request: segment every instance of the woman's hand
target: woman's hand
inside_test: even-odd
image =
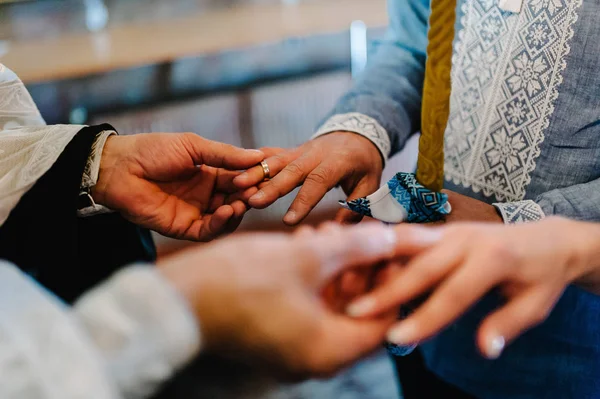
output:
[[[276,372],[297,377],[331,374],[376,349],[384,340],[387,329],[394,323],[395,317],[356,320],[330,309],[318,299],[320,291],[343,267],[370,267],[392,257],[396,240],[393,229],[379,225],[347,227],[334,226],[318,231],[304,228],[295,235],[275,234],[260,234],[235,236],[209,245],[191,249],[162,261],[160,269],[186,299],[197,316],[202,332],[203,345],[207,350],[233,356],[239,360],[248,360],[253,366],[264,365]]]
[[[592,289],[600,287],[599,271],[592,272],[592,265],[599,265],[600,230],[597,226],[555,218],[550,218],[542,222],[508,227],[485,224],[458,224],[446,227],[430,228],[404,225],[397,227],[398,241],[397,256],[415,255],[411,261],[383,286],[352,303],[347,309],[350,314],[357,317],[370,317],[411,301],[431,291],[431,295],[413,314],[389,331],[388,339],[397,344],[417,343],[434,335],[457,319],[486,294],[495,288],[506,297],[506,303],[487,317],[480,326],[477,337],[478,347],[487,358],[497,358],[507,344],[530,328],[545,320],[568,285],[575,282]]]
[[[351,200],[371,194],[379,188],[383,166],[383,161],[380,153],[376,146],[366,138],[357,134],[348,132],[334,132],[309,141],[295,149],[275,151],[266,161],[270,168],[272,180],[262,185],[260,191],[250,198],[249,203],[253,208],[264,209],[302,184],[302,187],[283,219],[287,225],[296,225],[302,221],[325,195],[329,191],[340,184]],[[245,172],[233,181],[241,190],[255,186],[263,181],[264,175],[262,167],[258,166]],[[360,216],[350,211],[341,209],[336,218],[338,222],[360,222]]]
[[[245,201],[258,190],[254,186],[241,191],[233,185],[233,179],[239,174],[238,170],[247,169],[254,166],[264,158],[264,154],[256,150],[246,150],[204,139],[192,133],[154,133],[129,136],[113,136],[109,138],[103,150],[98,181],[92,192],[95,201],[121,213],[132,222],[171,237],[199,241],[208,241],[222,234],[232,232],[240,223],[247,209]]]

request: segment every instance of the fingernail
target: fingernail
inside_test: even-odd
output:
[[[417,326],[411,320],[407,320],[397,324],[388,331],[387,337],[389,341],[398,345],[402,345],[413,344],[414,337],[417,332]]]
[[[258,191],[258,192],[251,197],[250,196],[250,201],[255,201],[262,200],[265,196],[264,192],[261,190]]]
[[[239,175],[234,178],[234,183],[237,182],[245,180],[248,178],[248,174],[244,172],[245,173],[243,173]]]
[[[347,307],[346,312],[349,316],[354,317],[361,317],[371,312],[374,308],[376,303],[374,299],[370,298],[364,298],[353,302]]]
[[[489,359],[493,360],[499,358],[503,351],[505,347],[505,339],[500,335],[492,334],[487,340],[485,351],[485,356]]]
[[[285,223],[286,223],[290,224],[295,222],[296,220],[297,215],[295,211],[291,210],[287,212],[283,219]]]
[[[251,149],[247,150],[248,152],[253,153],[257,155],[265,156],[264,155],[264,153],[262,151],[254,149]]]

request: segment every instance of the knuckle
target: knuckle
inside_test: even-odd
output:
[[[281,170],[284,171],[290,161],[286,155],[288,153],[282,152],[284,153],[280,153],[273,155],[273,156],[266,159],[265,162],[272,168],[276,166],[281,165]],[[262,171],[262,167],[260,170]]]
[[[548,312],[542,309],[537,309],[530,311],[530,313],[528,319],[535,325],[542,323],[548,316]]]
[[[301,191],[297,196],[295,200],[295,204],[298,205],[303,208],[312,208],[314,203],[312,196],[310,194]]]
[[[522,321],[531,325],[537,325],[541,323],[546,320],[550,312],[550,308],[546,306],[540,306],[534,301],[529,301],[526,305],[521,308],[521,317]]]
[[[321,186],[329,186],[330,184],[330,179],[331,173],[328,169],[321,168],[321,169],[313,171],[306,179],[306,183],[307,182]]]
[[[552,307],[550,306],[546,306],[541,309],[541,313],[542,321],[547,320],[550,315],[552,311]]]
[[[460,304],[465,304],[469,302],[470,297],[469,290],[463,289],[452,289],[447,292],[446,297],[446,302],[442,306],[446,307],[452,305],[452,306]]]
[[[297,163],[293,162],[286,166],[285,171],[285,173],[297,179],[301,179],[304,174],[304,171]]]
[[[260,190],[264,195],[261,202],[268,202],[273,201],[281,197],[285,194],[284,188],[281,181],[273,180],[265,183],[264,187],[261,187]]]
[[[430,262],[422,264],[419,268],[414,268],[415,277],[419,282],[426,281],[430,281],[434,279],[438,276],[439,272],[439,265]]]
[[[539,324],[543,322],[549,317],[551,310],[551,308],[547,306],[539,307],[538,306],[534,307],[532,306],[529,313],[529,318],[535,325]]]
[[[185,140],[192,141],[196,141],[203,140],[203,138],[194,133],[190,132],[186,132],[181,134],[181,138]]]
[[[293,149],[283,150],[275,154],[273,158],[279,159],[277,160],[283,164],[287,164],[292,162],[298,158],[301,154],[301,151],[297,148]]]
[[[510,267],[515,265],[517,263],[518,259],[515,249],[506,243],[502,241],[494,240],[489,240],[484,243],[484,248],[487,253],[489,258],[498,264],[498,262],[502,266]]]
[[[178,143],[190,153],[196,153],[195,148],[197,148],[199,141],[204,140],[204,139],[200,137],[193,133],[188,132],[179,134],[173,136],[174,138],[173,143]]]

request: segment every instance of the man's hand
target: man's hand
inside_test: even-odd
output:
[[[208,351],[232,356],[239,360],[246,360],[255,365],[263,365],[286,376],[299,377],[329,375],[376,349],[383,341],[386,331],[394,322],[394,317],[357,320],[331,310],[317,297],[325,284],[333,278],[342,267],[357,266],[368,267],[390,258],[393,253],[396,239],[393,229],[379,225],[346,227],[336,226],[321,231],[305,230],[294,235],[276,234],[260,234],[233,237],[199,248],[191,249],[163,261],[159,268],[189,302],[196,314],[202,331],[202,341]]]
[[[197,241],[208,241],[221,234],[232,232],[240,223],[247,209],[245,202],[257,189],[250,186],[242,192],[233,185],[233,178],[239,174],[238,170],[246,169],[256,165],[265,157],[261,151],[246,150],[204,139],[194,134],[154,133],[129,136],[114,136],[109,138],[103,150],[98,181],[92,192],[95,201],[119,212],[130,221],[168,236]]]
[[[297,148],[287,151],[280,151],[266,160],[271,172],[272,180],[262,185],[260,191],[250,198],[249,203],[252,207],[261,209],[270,205],[302,184],[303,186],[284,217],[284,222],[289,225],[295,225],[301,222],[324,196],[328,191],[340,184],[351,200],[370,194],[379,188],[383,165],[381,154],[374,144],[367,139],[357,134],[348,132],[334,132],[310,141]],[[242,189],[258,185],[264,178],[261,166],[249,170],[234,180],[235,185]],[[360,221],[360,216],[348,210],[340,210],[336,218],[337,221],[349,223]]]
[[[447,223],[462,222],[484,222],[503,223],[503,220],[497,211],[495,207],[484,202],[447,190],[443,190],[444,193],[448,195],[448,201],[452,207],[452,212],[446,216],[445,221]]]

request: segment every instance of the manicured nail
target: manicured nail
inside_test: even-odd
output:
[[[414,337],[417,332],[417,327],[415,323],[410,320],[406,320],[399,323],[388,331],[387,337],[389,341],[398,345],[402,345],[413,344]]]
[[[376,304],[375,300],[371,298],[363,298],[358,300],[357,300],[352,303],[347,307],[346,312],[349,316],[354,317],[361,317],[371,312],[374,308]]]
[[[257,201],[262,200],[265,196],[264,192],[261,190],[260,190],[250,198],[250,201]]]
[[[485,351],[485,356],[489,359],[493,360],[499,358],[503,351],[505,347],[505,339],[501,335],[493,334],[487,339]]]
[[[291,210],[287,212],[283,219],[285,223],[290,224],[295,223],[297,215],[295,211]]]

